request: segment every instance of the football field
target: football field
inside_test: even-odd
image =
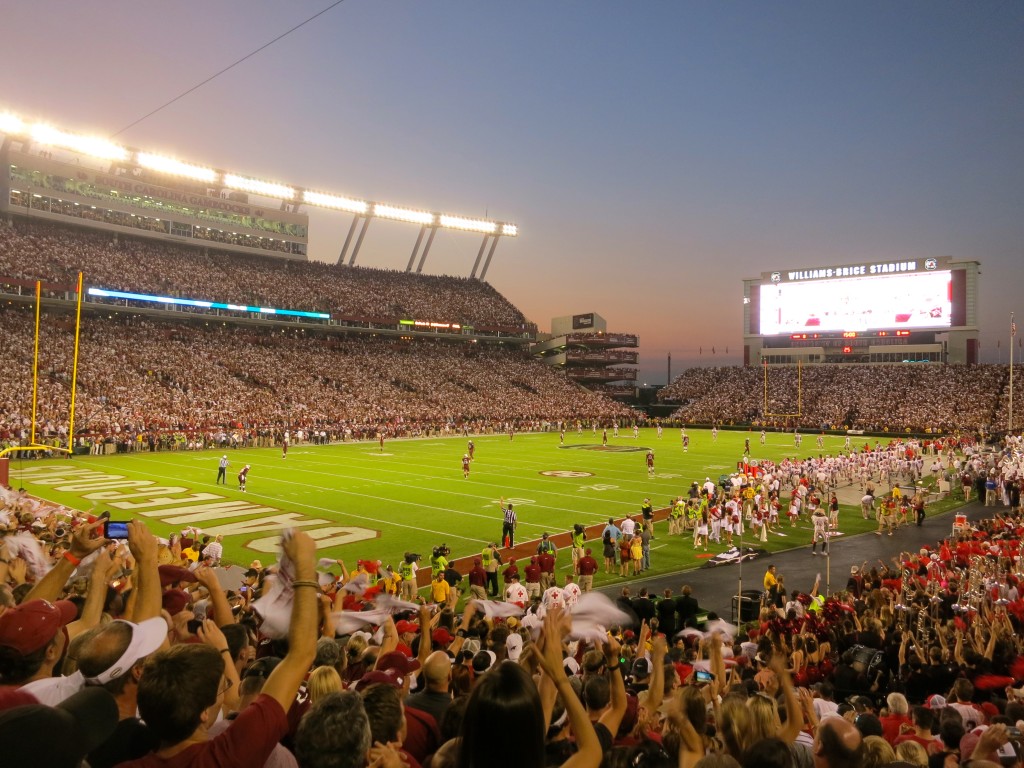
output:
[[[661,439],[653,429],[642,429],[636,439],[628,429],[602,447],[600,434],[567,432],[562,446],[557,432],[471,436],[477,447],[469,478],[463,478],[462,459],[468,445],[465,437],[396,440],[328,445],[293,444],[284,459],[280,448],[230,450],[226,485],[216,483],[219,452],[152,452],[36,461],[12,459],[11,484],[38,496],[81,510],[110,510],[112,520],[143,517],[160,537],[192,526],[209,535],[223,534],[226,561],[244,565],[257,558],[266,564],[274,560],[279,532],[286,527],[302,527],[318,541],[322,556],[343,559],[351,568],[358,559],[378,559],[396,568],[405,551],[420,553],[425,564],[434,545],[448,544],[452,559],[477,553],[485,543],[500,539],[502,518],[499,499],[513,502],[519,518],[516,544],[571,531],[574,524],[595,525],[639,511],[645,496],[660,510],[692,483],[733,471],[742,457],[744,438],[751,438],[753,458],[779,459],[796,455],[792,434],[768,433],[766,446],[759,445],[759,432],[721,431],[715,441],[710,431],[689,429],[689,450],[684,452],[679,429],[665,429]],[[711,544],[707,553],[694,551],[690,535],[669,537],[664,522],[656,526],[650,575],[692,568],[726,546]],[[746,539],[744,543],[776,551],[810,543],[810,526],[805,522],[796,528],[784,527],[764,544]],[[859,509],[845,504],[840,517],[843,536],[875,528],[875,522],[862,520]],[[839,452],[845,438],[827,435],[819,451],[813,435],[805,435],[799,456]],[[237,472],[246,464],[251,465],[246,492],[238,490]],[[655,451],[655,475],[647,476],[646,449]],[[601,560],[600,540],[590,540],[596,559]],[[568,553],[559,554],[559,569],[569,568]],[[618,578],[600,575],[599,584]]]

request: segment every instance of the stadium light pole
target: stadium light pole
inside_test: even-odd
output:
[[[470,277],[471,279],[475,279],[477,271],[488,243],[489,235],[485,234],[482,241],[475,260],[473,266]]]
[[[435,223],[430,228],[430,235],[428,236],[426,245],[425,245],[416,269],[417,274],[421,273],[427,256],[436,235],[439,226]]]
[[[347,266],[353,266],[355,262],[364,239],[372,216],[365,216],[364,220],[354,248]]]
[[[357,226],[362,216],[358,214],[356,214],[353,219],[339,256],[337,264],[340,266],[345,266],[345,259]]]
[[[425,233],[427,229],[427,224],[422,224],[420,230],[406,268],[406,273],[410,273],[421,245]]]
[[[487,257],[480,275],[480,280],[484,281],[499,239],[498,237],[494,237],[491,244]]]

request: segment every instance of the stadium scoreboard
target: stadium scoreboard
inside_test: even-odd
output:
[[[744,364],[929,362],[974,363],[978,358],[977,299],[979,262],[956,260],[949,256],[891,261],[870,261],[763,272],[759,278],[744,280]]]

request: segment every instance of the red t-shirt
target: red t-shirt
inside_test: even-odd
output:
[[[288,732],[288,720],[284,711],[276,700],[267,695],[260,695],[255,701],[244,709],[224,732],[210,740],[190,747],[170,757],[164,758],[151,754],[139,759],[120,764],[119,768],[248,768],[263,765],[276,745]]]

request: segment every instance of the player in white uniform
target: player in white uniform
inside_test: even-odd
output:
[[[827,527],[828,521],[828,517],[823,508],[817,507],[811,517],[813,525],[812,542],[812,555],[817,556],[817,545],[820,540],[822,544],[822,554],[827,554],[828,540]]]

